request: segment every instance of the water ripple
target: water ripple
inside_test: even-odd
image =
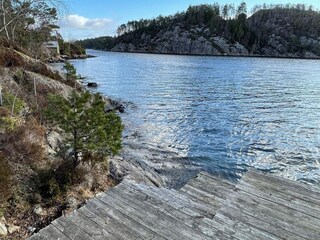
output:
[[[128,130],[138,134],[142,142],[174,151],[191,159],[194,164],[209,171],[227,175],[231,178],[239,176],[243,170],[250,166],[289,178],[320,185],[320,66],[319,61],[307,60],[243,58],[196,57],[115,53],[107,53],[96,51],[90,53],[99,57],[74,62],[80,74],[87,76],[99,84],[99,91],[107,95],[133,104],[123,116]]]

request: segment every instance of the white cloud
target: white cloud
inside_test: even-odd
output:
[[[112,20],[105,18],[97,18],[91,19],[81,16],[74,14],[64,17],[66,18],[62,21],[61,26],[62,27],[77,29],[88,29],[92,30],[97,29],[105,29],[112,21]]]

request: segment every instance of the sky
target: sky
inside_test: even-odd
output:
[[[60,29],[59,31],[65,40],[75,40],[103,36],[111,36],[116,35],[116,30],[118,26],[131,20],[138,20],[142,18],[148,19],[161,15],[165,16],[184,11],[191,5],[208,4],[212,4],[216,2],[220,4],[233,3],[237,6],[241,1],[212,0],[214,1],[206,0],[66,0],[67,10],[60,18]],[[285,1],[265,0],[261,1],[255,0],[248,0],[246,1],[249,11],[254,5],[263,3],[272,4],[280,4],[293,3],[291,4],[303,3],[307,5],[313,5],[315,8],[320,9],[320,0],[291,0]]]

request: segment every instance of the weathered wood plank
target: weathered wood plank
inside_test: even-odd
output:
[[[231,237],[225,233],[222,233],[217,226],[214,226],[214,221],[202,221],[206,216],[198,215],[188,215],[187,213],[183,212],[184,206],[173,205],[172,202],[166,201],[162,201],[156,198],[151,197],[144,192],[140,191],[134,187],[130,188],[130,186],[126,186],[127,190],[131,197],[140,202],[145,206],[149,206],[150,208],[154,208],[158,211],[166,215],[168,215],[177,220],[182,222],[192,228],[192,229],[198,236],[202,233],[210,237],[214,237],[217,239],[231,239]]]
[[[206,173],[201,173],[178,191],[125,182],[91,200],[84,206],[66,217],[62,217],[56,220],[50,225],[29,239],[34,240],[53,240],[58,239],[62,240],[79,239],[97,240],[104,239],[157,239],[161,240],[170,239],[176,240],[185,239],[217,239],[228,240],[233,239],[244,240],[311,239],[316,240],[320,239],[320,191],[309,189],[310,187],[291,181],[259,173],[255,171],[249,171],[239,182],[235,187],[233,183]]]
[[[258,179],[262,179],[263,181],[278,185],[279,183],[280,182],[288,188],[292,189],[295,192],[306,194],[313,197],[313,198],[318,199],[320,194],[320,188],[316,186],[312,185],[308,185],[304,183],[299,182],[290,180],[276,175],[272,175],[268,173],[263,173],[253,169],[248,171],[245,175],[245,176],[249,177],[254,176],[252,177],[258,180]]]
[[[129,204],[118,198],[112,197],[109,194],[110,190],[107,194],[102,194],[97,198],[101,201],[107,204],[121,212],[129,216],[140,224],[150,229],[155,232],[159,235],[165,238],[170,239],[174,239],[178,240],[184,238],[184,236],[179,233],[174,231],[170,228],[168,228],[162,224],[157,221],[158,219],[152,216],[147,212],[146,212],[142,209],[138,209],[133,207]]]
[[[46,240],[46,238],[40,234],[38,233],[35,234],[28,239],[30,240]]]
[[[304,205],[305,204],[312,207],[316,206],[320,206],[320,193],[313,192],[309,190],[307,190],[299,184],[295,182],[292,182],[288,180],[279,181],[277,178],[273,178],[264,174],[258,174],[254,171],[250,171],[243,177],[242,181],[249,183],[260,189],[264,189],[265,191],[272,192],[280,196],[286,195],[287,196],[291,196],[302,201]]]
[[[251,239],[251,237],[250,236],[246,236],[242,234],[235,233],[232,228],[227,227],[229,226],[224,226],[224,231],[221,230],[221,224],[217,222],[210,219],[214,217],[214,215],[210,215],[210,218],[204,217],[206,218],[202,218],[201,215],[208,215],[206,214],[194,214],[187,209],[189,207],[184,205],[184,204],[179,201],[177,202],[172,198],[167,199],[165,198],[161,198],[162,189],[158,189],[160,195],[154,195],[153,197],[158,200],[161,199],[167,204],[169,204],[176,209],[178,209],[184,213],[185,213],[191,217],[195,217],[200,218],[196,220],[201,222],[202,223],[206,223],[211,228],[215,229],[214,238],[215,239],[220,239],[221,237],[228,238],[232,237],[234,239]],[[200,224],[198,226],[205,234],[206,228],[208,226],[201,227],[204,225]],[[188,202],[191,200],[183,195],[182,198],[184,201]],[[181,192],[177,192],[173,190],[170,190],[170,192],[176,192],[176,196],[181,196]],[[137,185],[133,185],[133,188],[139,188],[139,184]],[[145,189],[143,188],[139,190],[142,192],[145,193]],[[209,236],[212,231],[211,230],[208,234]],[[152,188],[156,191],[157,188]]]
[[[45,228],[39,231],[39,233],[47,239],[58,240],[70,240],[70,238],[69,238],[61,232],[54,226],[52,225],[50,225]]]
[[[236,185],[236,182],[232,182],[226,179],[222,178],[219,177],[212,174],[210,174],[206,172],[203,171],[198,174],[198,176],[203,176],[208,178],[212,180],[209,181],[218,185],[222,185],[223,186],[232,188],[233,187]]]
[[[277,194],[267,192],[248,183],[243,181],[240,181],[236,188],[240,190],[240,191],[244,191],[251,194],[266,200],[268,200],[275,203],[285,207],[293,209],[297,211],[311,216],[317,219],[320,219],[320,211],[316,209],[319,207],[317,207],[313,208],[308,206],[302,205],[300,201],[292,197],[281,195],[281,197]]]
[[[260,219],[250,214],[242,212],[236,207],[232,206],[223,206],[219,211],[218,213],[227,217],[230,219],[235,222],[242,222],[252,226],[257,229],[266,233],[267,234],[277,236],[280,238],[284,239],[301,240],[301,237],[297,236],[296,235],[289,232],[284,231],[278,227],[274,226],[267,222],[263,221]]]
[[[86,204],[86,207],[94,213],[98,215],[102,218],[106,217],[111,219],[118,224],[121,228],[125,228],[129,229],[134,232],[134,236],[140,236],[140,239],[157,239],[162,240],[166,239],[159,235],[148,228],[140,224],[129,216],[126,215],[122,213],[116,209],[108,205],[104,202],[102,202],[97,199],[93,199]]]
[[[61,217],[52,222],[53,227],[54,226],[65,235],[69,238],[71,239],[88,240],[93,240],[93,238],[77,226],[74,224],[64,216]]]
[[[302,238],[309,239],[316,239],[316,236],[320,236],[317,232],[319,231],[311,225],[309,226],[302,221],[298,221],[295,219],[291,218],[284,214],[265,207],[261,204],[251,204],[244,196],[243,192],[240,198],[235,197],[227,200],[225,206],[228,207],[235,208],[245,214],[252,216],[270,224],[280,229],[282,233],[285,231],[293,234]]]
[[[286,217],[285,221],[289,223],[292,222],[292,225],[305,226],[304,229],[308,229],[318,231],[320,234],[320,220],[316,218],[286,206],[281,205],[277,203],[270,201],[258,196],[248,193],[244,191],[235,193],[226,200],[229,202],[236,202],[244,206],[242,207],[248,209],[250,206],[254,208],[253,210],[260,209],[266,209],[270,212],[268,213],[276,216],[280,219],[279,215],[280,213],[285,219]]]
[[[191,193],[192,191],[192,187],[194,191],[199,190],[203,192],[209,193],[211,195],[208,199],[215,199],[216,201],[223,202],[228,196],[235,189],[234,185],[222,183],[219,186],[218,180],[213,181],[213,179],[206,176],[206,175],[201,174],[200,173],[198,177],[193,179],[189,182],[183,187],[181,189],[183,192],[185,188],[186,189],[190,190]],[[199,194],[198,191],[196,195]]]
[[[197,186],[199,184],[193,184],[188,184],[179,190],[184,193],[194,197],[194,198],[198,198],[202,201],[208,204],[215,206],[218,206],[215,208],[219,208],[223,204],[225,200],[222,195],[218,196],[216,195],[218,194],[212,194],[211,192]]]
[[[81,213],[99,225],[103,228],[108,230],[111,234],[115,236],[119,239],[141,239],[141,235],[140,237],[135,231],[130,231],[130,229],[125,226],[120,225],[117,222],[110,218],[106,215],[105,214],[103,218],[99,217],[98,213],[96,212],[94,213],[89,210],[85,205],[83,208],[79,209],[80,214]]]
[[[155,198],[172,205],[182,209],[182,211],[191,216],[204,216],[209,218],[213,218],[214,214],[215,214],[218,207],[207,204],[203,202],[200,203],[199,201],[194,201],[188,196],[174,190],[161,189],[151,188],[146,188],[142,186],[138,185],[134,185],[130,187],[137,189],[142,192],[146,193],[149,196]],[[163,191],[167,192],[165,193],[167,194],[163,194]]]
[[[238,237],[239,239],[243,239],[254,240],[252,239],[261,240],[261,239],[268,240],[275,240],[280,239],[272,234],[262,231],[258,229],[251,225],[237,219],[233,219],[226,215],[224,215],[218,212],[213,220],[218,224],[219,224],[221,230],[224,232],[231,228],[235,232],[232,236]]]
[[[130,205],[133,207],[137,207],[137,210],[144,211],[145,213],[148,212],[149,216],[153,216],[156,221],[160,224],[166,227],[171,229],[172,231],[179,232],[184,238],[185,239],[210,239],[209,237],[205,235],[201,232],[200,231],[196,232],[190,227],[183,222],[179,221],[178,219],[171,216],[165,211],[160,212],[152,206],[145,204],[140,201],[138,201],[132,197],[131,198],[132,192],[128,192],[123,189],[121,189],[122,191],[117,190],[119,191],[115,191],[109,195],[111,196],[120,198],[126,202],[126,204]],[[175,223],[173,227],[172,225],[173,221]]]
[[[94,222],[83,215],[78,211],[74,211],[73,213],[67,216],[68,219],[80,228],[94,239],[119,239],[111,233],[110,233],[108,229],[103,228]]]

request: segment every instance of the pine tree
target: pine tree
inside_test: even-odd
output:
[[[73,64],[69,63],[71,62],[66,61],[63,67],[63,69],[66,73],[66,76],[67,80],[75,79],[77,75],[75,74],[77,74],[76,69]]]
[[[65,147],[72,149],[73,154],[72,155],[73,166],[75,167],[84,161],[103,161],[107,156],[117,154],[121,148],[121,137],[123,128],[120,117],[113,112],[105,113],[104,108],[104,102],[99,94],[92,95],[87,92],[81,94],[75,91],[73,91],[67,99],[66,99],[59,95],[53,95],[49,97],[49,103],[47,111],[47,117],[48,121],[59,127],[63,132],[65,138],[63,143]]]

